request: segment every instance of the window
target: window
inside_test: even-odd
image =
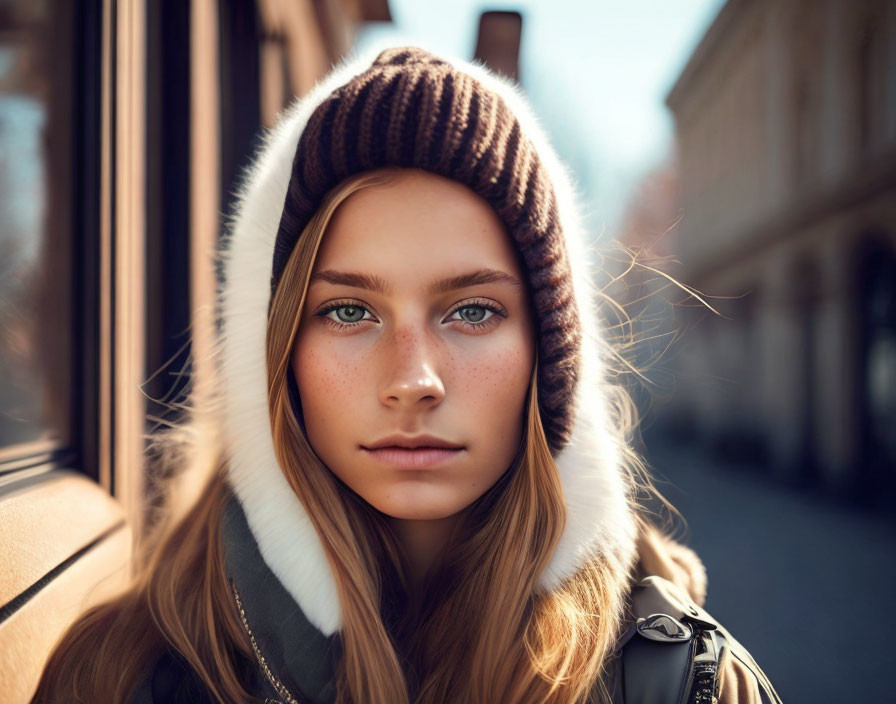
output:
[[[67,4],[22,2],[0,3],[0,473],[51,457],[73,462],[82,449],[79,409],[89,406],[81,385],[85,377],[83,348],[85,327],[90,325],[82,310],[93,290],[89,282],[77,279],[78,254],[83,251],[83,218],[91,198],[95,204],[97,155],[88,153],[97,145],[82,120],[98,105],[98,67],[94,61],[97,51],[96,16],[88,10],[78,16]],[[82,44],[75,46],[74,32],[83,32]]]

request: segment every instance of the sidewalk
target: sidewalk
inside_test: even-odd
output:
[[[896,671],[896,532],[891,521],[779,487],[769,479],[742,469],[711,463],[696,452],[654,444],[651,448],[652,473],[658,488],[682,513],[690,528],[684,539],[702,557],[708,572],[707,610],[720,620],[751,653],[770,678],[785,703],[896,702],[891,679]]]

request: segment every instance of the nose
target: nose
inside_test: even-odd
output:
[[[406,329],[395,333],[382,350],[386,372],[384,376],[385,381],[380,390],[380,400],[384,405],[398,409],[411,409],[437,406],[445,396],[445,387],[438,369],[437,353],[433,342],[424,334]]]

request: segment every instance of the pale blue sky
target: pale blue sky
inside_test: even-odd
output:
[[[614,235],[633,184],[670,151],[673,123],[662,101],[699,40],[725,0],[529,0],[482,2],[478,0],[454,0],[445,3],[420,0],[390,0],[394,25],[373,28],[360,38],[359,43],[388,34],[408,43],[416,39],[431,48],[470,59],[475,45],[478,17],[483,10],[518,10],[524,15],[521,55],[521,81],[559,152],[573,169],[590,216],[589,224],[595,234]]]

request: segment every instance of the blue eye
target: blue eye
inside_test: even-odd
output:
[[[365,309],[358,306],[341,306],[332,310],[337,311],[337,316],[341,318],[338,311],[345,311],[345,315],[347,319],[341,322],[359,322],[363,317]]]
[[[482,304],[468,304],[455,309],[454,314],[461,314],[462,317],[461,322],[474,327],[486,327],[492,324],[492,320],[499,312],[496,308]],[[473,311],[472,315],[468,314],[464,320],[463,311]]]
[[[355,303],[340,303],[338,302],[315,314],[316,316],[321,317],[324,322],[339,329],[343,329],[353,327],[355,323],[361,322],[364,318],[364,312],[370,313],[366,308]],[[338,319],[333,319],[329,314],[335,312]],[[339,311],[345,311],[344,315],[340,315]]]

